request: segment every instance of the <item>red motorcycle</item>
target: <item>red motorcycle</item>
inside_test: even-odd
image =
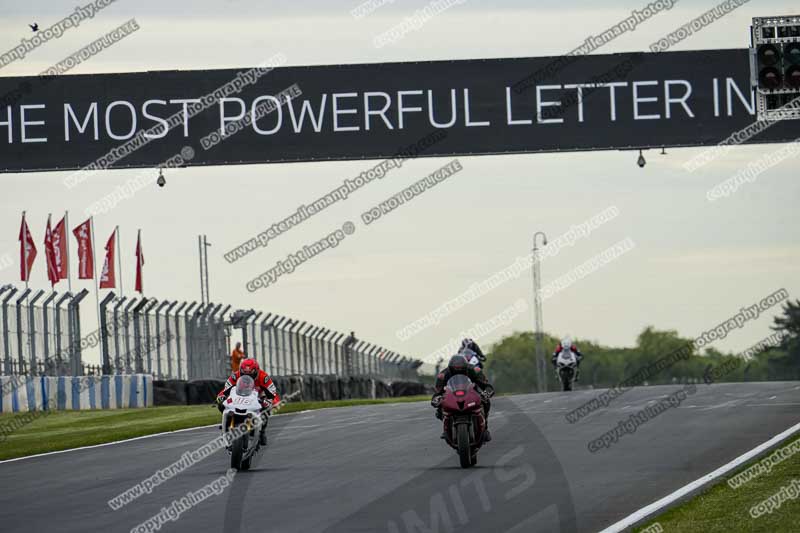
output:
[[[443,416],[444,430],[447,444],[457,450],[462,468],[473,466],[477,463],[477,453],[484,442],[484,432],[486,428],[486,421],[482,406],[482,398],[469,378],[464,375],[455,375],[447,382],[443,399],[441,405]]]

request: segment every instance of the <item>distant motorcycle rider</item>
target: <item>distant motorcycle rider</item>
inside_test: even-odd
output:
[[[224,409],[223,405],[239,378],[244,375],[250,376],[254,381],[256,390],[258,391],[259,399],[263,410],[269,410],[280,403],[280,396],[275,385],[268,373],[260,369],[258,363],[255,359],[249,358],[242,360],[238,371],[234,372],[227,380],[224,387],[217,395],[216,403],[221,413]],[[266,422],[261,427],[259,439],[262,445],[266,445]]]
[[[482,368],[487,358],[486,357],[477,343],[472,338],[463,338],[459,352],[459,353],[463,353],[467,350],[474,353],[467,357],[468,363],[473,366],[481,367]]]
[[[436,410],[436,417],[441,420],[443,416],[441,405],[444,395],[446,383],[455,375],[466,375],[475,385],[481,396],[486,421],[485,440],[487,442],[491,441],[491,435],[488,428],[488,417],[491,406],[490,398],[494,395],[494,387],[489,383],[487,378],[480,368],[469,364],[466,357],[460,353],[451,357],[447,367],[435,377],[434,394],[431,400],[431,404]],[[442,438],[447,438],[443,432]]]
[[[561,351],[567,349],[576,356],[577,370],[575,380],[578,380],[580,364],[584,355],[579,350],[577,346],[569,337],[566,337],[558,343],[552,356],[551,361],[554,367],[556,366],[557,357]]]

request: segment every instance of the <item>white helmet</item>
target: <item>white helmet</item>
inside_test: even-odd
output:
[[[564,337],[561,342],[561,344],[562,348],[569,349],[573,345],[572,340],[568,337]]]

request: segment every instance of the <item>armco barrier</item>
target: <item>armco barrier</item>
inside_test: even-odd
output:
[[[154,393],[152,376],[148,374],[131,374],[133,375],[73,376],[0,376],[0,383],[2,390],[0,397],[0,412],[5,413],[41,410],[81,410],[150,407],[154,405]]]
[[[403,396],[431,394],[432,390],[423,384],[414,382],[388,382],[365,377],[339,377],[332,375],[322,376],[274,376],[273,380],[281,395],[286,396],[294,395],[294,401],[322,401],[363,398],[385,398]],[[217,393],[224,385],[224,381],[210,380],[199,380],[191,381],[171,380],[157,381],[153,384],[154,406],[212,403]]]
[[[421,383],[415,382],[400,381],[391,383],[391,392],[390,396],[396,397],[403,396],[408,396],[428,394],[428,393],[432,394],[432,388]]]
[[[154,404],[159,406],[174,405],[187,405],[188,401],[186,387],[186,381],[182,380],[166,380],[162,381],[156,380],[153,385]]]

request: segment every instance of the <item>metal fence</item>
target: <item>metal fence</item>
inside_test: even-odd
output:
[[[245,353],[274,375],[313,375],[366,376],[415,380],[420,363],[379,346],[359,340],[352,331],[349,335],[276,314],[241,310],[231,311],[231,306],[211,303],[203,305],[195,302],[161,301],[145,298],[128,300],[109,293],[101,303],[103,368],[106,373],[148,372],[160,379],[191,379],[220,378],[230,374],[229,346],[232,329],[240,329]]]
[[[101,316],[101,353],[104,372],[110,374],[137,373],[151,373],[158,379],[188,379],[219,378],[228,374],[230,365],[226,358],[230,334],[230,325],[224,317],[231,307],[211,304],[197,306],[197,302],[160,301],[154,298],[117,298],[112,291],[100,302]]]
[[[77,294],[22,290],[9,286],[0,287],[0,348],[2,355],[1,373],[7,375],[72,375],[150,373],[158,379],[219,379],[230,374],[230,337],[234,329],[241,329],[245,353],[275,376],[306,375],[372,376],[378,378],[416,380],[420,362],[357,338],[354,332],[347,334],[276,314],[239,310],[231,312],[231,305],[160,300],[153,298],[119,297],[110,291],[100,303],[100,328],[81,335],[79,305],[89,292],[84,290]],[[100,345],[101,365],[86,365],[82,359],[83,349]]]
[[[422,363],[376,345],[358,339],[353,331],[348,335],[306,322],[275,314],[250,311],[239,311],[232,316],[232,325],[243,329],[244,351],[258,360],[259,364],[270,369],[277,375],[333,374],[343,376],[370,376],[413,380],[417,378],[417,369]]]
[[[4,375],[82,375],[90,373],[99,373],[99,369],[83,363],[82,358],[81,328],[79,308],[80,303],[89,293],[85,289],[77,294],[39,291],[34,292],[30,289],[21,290],[9,285],[0,287],[0,347],[2,358],[0,369]]]

